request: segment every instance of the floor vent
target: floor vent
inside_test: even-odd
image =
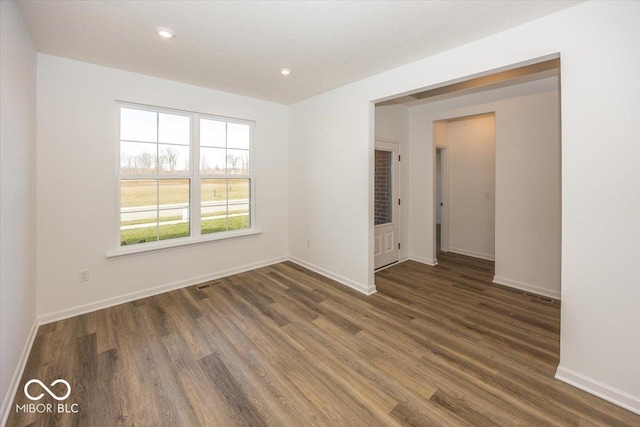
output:
[[[206,284],[198,285],[195,287],[199,290],[201,290],[211,287],[211,284],[209,283]]]
[[[534,298],[542,302],[553,304],[554,302],[555,301],[551,298],[535,294],[530,293],[528,292],[524,292],[524,296],[525,295],[529,297]]]

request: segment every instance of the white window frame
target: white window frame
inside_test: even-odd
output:
[[[166,249],[258,234],[262,232],[257,226],[256,205],[256,180],[255,139],[255,121],[241,119],[169,108],[153,106],[123,101],[116,101],[116,166],[115,170],[116,186],[116,229],[115,250],[107,252],[107,258],[122,256]],[[157,113],[164,113],[185,116],[190,118],[190,156],[189,173],[183,174],[120,175],[120,112],[122,108],[129,108]],[[147,179],[190,179],[190,204],[189,208],[190,222],[190,236],[131,245],[121,246],[121,219],[120,192],[122,180],[143,180]],[[248,125],[250,129],[249,162],[249,174],[200,174],[200,119],[206,119]],[[201,179],[250,179],[249,211],[250,228],[239,230],[225,231],[201,235]],[[230,202],[227,198],[227,211]]]

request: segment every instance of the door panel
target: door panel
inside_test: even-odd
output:
[[[376,141],[374,177],[374,267],[377,269],[399,261],[399,180],[399,148],[397,144],[381,141]]]
[[[385,253],[389,252],[389,251],[393,250],[394,235],[393,231],[390,231],[385,233]]]

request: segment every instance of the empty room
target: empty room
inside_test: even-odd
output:
[[[640,1],[78,1],[2,0],[0,14],[0,426],[496,426],[640,426],[640,130]]]

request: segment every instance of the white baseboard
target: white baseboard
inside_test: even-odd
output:
[[[16,394],[30,354],[37,332],[39,325],[40,325],[37,317],[34,321],[16,368],[8,388],[7,393],[0,409],[0,426],[5,426]]]
[[[340,283],[366,295],[371,295],[376,292],[376,288],[367,286],[354,281],[329,271],[323,268],[307,262],[301,259],[294,257],[289,257],[290,261],[308,269]]]
[[[547,289],[532,285],[498,276],[494,276],[493,283],[502,285],[517,289],[534,293],[556,299],[561,300],[561,293],[557,291]]]
[[[450,252],[462,255],[478,258],[487,260],[491,261],[495,261],[495,257],[494,255],[486,254],[481,253],[453,247],[449,247],[448,253],[449,252]]]
[[[38,316],[40,324],[45,324],[60,320],[95,311],[120,304],[159,294],[228,276],[286,261],[290,258],[285,256],[267,260],[261,261],[205,275],[163,285],[119,296],[98,301],[67,309],[62,310]]]
[[[610,386],[566,368],[559,366],[556,373],[555,378],[607,401],[640,415],[640,397],[631,395],[625,392]]]
[[[435,266],[439,264],[436,258],[431,259],[418,256],[409,256],[409,258],[407,259],[417,262],[431,266]]]

